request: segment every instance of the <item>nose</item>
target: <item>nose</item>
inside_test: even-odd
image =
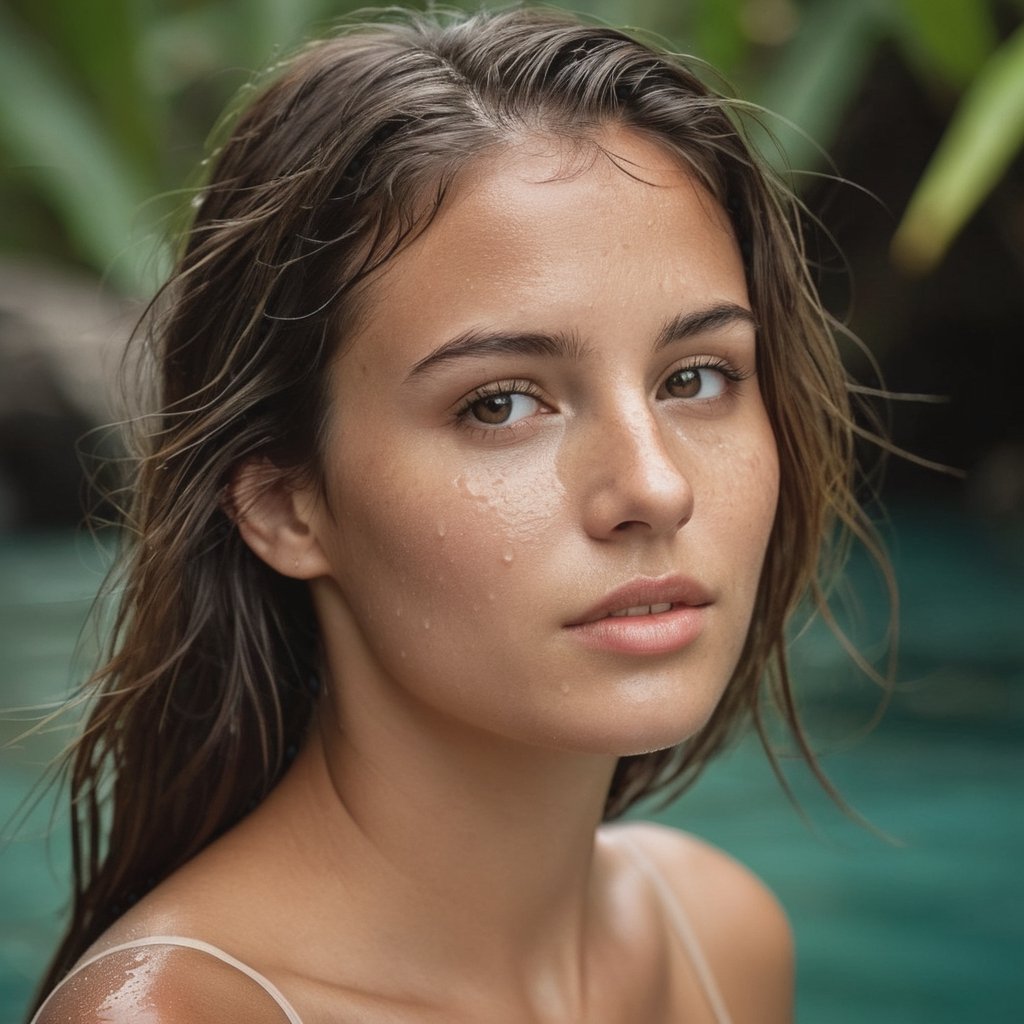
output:
[[[584,526],[588,534],[597,539],[611,539],[627,533],[673,535],[692,517],[694,497],[690,478],[682,462],[679,439],[668,436],[652,410],[646,408],[631,415],[619,414],[597,423],[588,444],[590,471],[584,489]]]

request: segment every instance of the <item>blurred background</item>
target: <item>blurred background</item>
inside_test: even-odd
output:
[[[1020,1021],[1024,995],[1024,827],[1021,798],[1024,653],[1024,0],[579,0],[572,8],[651,33],[713,65],[740,95],[775,111],[765,150],[828,229],[807,228],[826,304],[871,347],[889,389],[933,397],[884,405],[894,442],[922,459],[957,469],[956,475],[890,457],[877,510],[900,581],[901,617],[897,680],[886,715],[871,729],[879,694],[822,627],[809,628],[793,644],[797,675],[824,769],[876,832],[840,814],[796,767],[789,776],[806,820],[785,800],[756,744],[744,743],[714,766],[695,791],[659,815],[719,843],[763,875],[790,910],[798,945],[799,1018],[823,1023]],[[44,767],[69,738],[61,729],[18,739],[34,716],[23,709],[60,699],[87,669],[95,639],[83,625],[108,558],[82,529],[85,483],[77,451],[113,442],[79,439],[116,416],[110,387],[131,321],[167,268],[167,227],[186,207],[205,139],[226,101],[260,69],[353,9],[334,0],[1,0],[0,28],[0,708],[0,1021],[18,1021],[61,926],[66,897],[67,832],[51,798],[25,803]],[[881,656],[889,609],[877,573],[855,552],[841,620],[869,657]],[[879,382],[851,346],[850,365],[869,385]]]

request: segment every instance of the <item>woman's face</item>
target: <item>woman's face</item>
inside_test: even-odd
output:
[[[440,713],[449,724],[533,745],[620,755],[661,748],[687,738],[705,723],[731,677],[745,639],[777,499],[778,471],[775,444],[756,378],[756,337],[737,244],[722,209],[666,151],[634,134],[610,130],[600,141],[611,155],[581,161],[550,139],[532,139],[472,164],[430,228],[388,264],[370,288],[370,315],[333,367],[331,416],[324,468],[327,500],[311,513],[318,549],[313,594],[346,721],[384,703],[421,715]]]

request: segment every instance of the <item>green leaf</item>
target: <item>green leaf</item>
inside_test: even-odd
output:
[[[738,0],[702,0],[694,6],[695,19],[694,34],[698,55],[727,76],[733,74],[747,56],[749,49],[749,39],[743,31],[740,18],[742,3]]]
[[[806,169],[820,165],[823,156],[822,147],[828,147],[840,125],[842,114],[860,85],[883,28],[873,3],[849,3],[844,0],[830,0],[805,9],[802,23],[792,42],[784,48],[781,60],[758,91],[756,98],[768,111],[780,116],[766,119],[767,126],[779,144],[763,143],[766,157],[777,166],[783,162],[794,168]]]
[[[320,13],[320,5],[314,0],[231,0],[225,12],[247,58],[256,68],[260,68],[289,51],[308,33],[314,20]]]
[[[85,85],[107,132],[116,135],[118,146],[153,177],[158,174],[160,148],[165,135],[162,112],[154,101],[152,91],[146,88],[140,72],[143,11],[138,0],[103,0],[102,5],[85,4],[78,0],[50,0],[52,33],[46,36],[60,46],[63,66]]]
[[[988,0],[901,0],[893,9],[895,32],[910,60],[926,73],[938,75],[958,91],[965,89],[980,70],[998,42]]]
[[[937,265],[959,231],[993,188],[1024,141],[1024,25],[992,55],[963,99],[911,198],[891,245],[894,261],[908,271],[922,273]]]
[[[0,143],[6,151],[6,163],[32,170],[38,193],[59,213],[80,254],[126,291],[147,291],[140,260],[127,258],[130,245],[139,238],[139,212],[147,192],[133,167],[112,144],[91,109],[60,75],[36,40],[0,9]]]

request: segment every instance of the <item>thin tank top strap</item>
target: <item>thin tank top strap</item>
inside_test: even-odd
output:
[[[150,936],[113,946],[87,959],[75,967],[54,989],[43,1003],[32,1020],[34,1024],[47,1004],[60,988],[81,971],[107,957],[116,953],[147,946],[166,945],[193,949],[214,957],[243,973],[256,983],[276,1002],[291,1024],[302,1024],[301,1018],[278,988],[267,978],[253,968],[215,946],[198,939],[181,936]]]
[[[732,1020],[688,915],[674,890],[648,855],[628,836],[620,836],[620,842],[629,852],[636,864],[650,880],[660,896],[671,923],[691,962],[708,1004],[714,1015],[717,1024],[732,1024]]]

